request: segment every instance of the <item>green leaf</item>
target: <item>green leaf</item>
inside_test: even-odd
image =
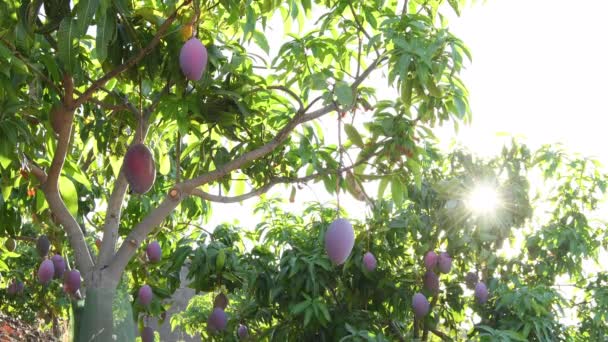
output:
[[[391,194],[394,201],[397,207],[401,207],[404,201],[404,187],[399,177],[393,177],[391,181]]]
[[[412,101],[413,79],[409,78],[405,81],[406,82],[402,81],[401,86],[401,99],[408,110],[411,105]]]
[[[97,14],[97,23],[96,46],[96,52],[97,58],[100,62],[104,61],[107,57],[107,51],[109,43],[114,39],[115,34],[116,30],[115,13],[112,9],[104,10],[101,5]]]
[[[304,325],[305,327],[309,324],[312,317],[313,311],[313,309],[309,307],[305,312]]]
[[[108,159],[109,159],[110,165],[114,175],[114,177],[118,177],[119,172],[122,165],[123,159],[115,156],[110,155]]]
[[[441,91],[436,85],[433,79],[431,78],[429,78],[426,84],[428,90],[431,96],[438,98],[440,98],[442,95]]]
[[[305,300],[293,306],[290,311],[293,315],[297,315],[301,313],[309,307],[311,303],[310,302],[309,300]]]
[[[82,172],[80,168],[72,162],[70,161],[66,161],[64,168],[64,170],[65,174],[73,180],[81,184],[87,188],[87,190],[91,191],[92,186],[90,182]]]
[[[48,208],[48,204],[45,198],[45,196],[43,192],[41,191],[36,191],[36,212],[39,213],[43,211],[44,209]]]
[[[302,6],[307,14],[309,14],[311,11],[312,5],[311,0],[302,0]]]
[[[322,90],[327,88],[327,84],[326,77],[323,73],[316,73],[311,75],[311,88],[314,90]]]
[[[336,93],[338,103],[343,106],[350,106],[353,104],[354,100],[353,92],[351,88],[346,82],[340,81],[336,83],[335,91],[335,95]]]
[[[246,183],[247,182],[243,181],[238,180],[233,182],[234,186],[233,188],[234,194],[234,195],[238,196],[244,194],[246,189],[245,190]]]
[[[79,1],[76,7],[77,22],[78,36],[84,36],[95,13],[99,5],[99,0],[79,0]]]
[[[170,158],[169,157],[169,153],[166,153],[166,151],[158,151],[160,152],[159,165],[159,173],[165,176],[169,174],[171,166]]]
[[[71,180],[67,177],[61,176],[59,179],[59,188],[61,193],[61,197],[62,197],[69,212],[74,216],[76,216],[78,212],[78,196],[76,188]]]
[[[377,196],[378,198],[382,198],[385,191],[387,187],[389,182],[388,177],[387,179],[386,177],[381,179],[378,188],[378,192]]]
[[[378,26],[377,21],[374,15],[371,10],[372,9],[366,9],[368,10],[364,10],[364,13],[366,21],[368,22],[373,29],[377,29]]]
[[[408,166],[408,169],[413,173],[414,177],[415,184],[418,189],[420,189],[422,185],[422,180],[421,167],[419,163],[413,158],[408,158],[406,162]]]
[[[58,56],[67,71],[73,73],[76,68],[76,52],[73,46],[73,42],[77,34],[76,22],[70,17],[65,17],[61,22],[57,34],[57,50]]]
[[[400,79],[401,79],[401,82],[405,82],[408,78],[410,63],[411,65],[412,58],[409,54],[405,53],[399,59],[398,67]]]
[[[253,37],[258,46],[260,46],[266,54],[269,54],[269,44],[264,33],[261,32],[257,30],[253,32]]]
[[[460,12],[459,5],[457,0],[448,0],[448,2],[449,4],[456,13],[459,17],[460,16]]]
[[[254,31],[255,29],[256,20],[256,16],[252,6],[247,6],[246,9],[246,22],[243,31],[244,31],[243,36],[246,38],[249,34],[249,33]]]
[[[461,116],[465,114],[466,112],[466,104],[462,98],[458,96],[454,96],[453,99],[455,106],[456,106],[457,114]]]
[[[327,321],[331,321],[331,317],[328,310],[326,305],[323,303],[319,303],[318,306],[323,315]]]
[[[289,200],[290,203],[293,203],[295,201],[296,191],[296,187],[294,186],[292,186],[291,189]]]
[[[0,153],[0,166],[5,169],[11,164],[12,160],[6,155],[1,152]]]
[[[12,191],[13,187],[12,185],[6,185],[8,186],[3,186],[1,190],[2,196],[4,202],[8,202],[9,200],[10,195]]]
[[[345,132],[350,140],[357,146],[363,149],[364,145],[364,144],[362,139],[357,130],[353,125],[346,123],[345,125],[344,123],[344,128]]]

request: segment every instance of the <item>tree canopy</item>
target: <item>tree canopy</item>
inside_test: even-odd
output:
[[[0,260],[0,285],[5,285],[0,310],[53,322],[71,316],[77,339],[105,340],[125,322],[137,321],[142,331],[149,319],[167,320],[206,339],[237,340],[244,325],[253,340],[387,341],[392,340],[600,340],[608,337],[606,273],[593,270],[605,245],[606,225],[593,217],[606,189],[606,177],[598,162],[548,146],[533,152],[515,140],[493,159],[481,160],[464,150],[438,151],[434,128],[444,123],[458,126],[471,121],[467,90],[459,76],[471,55],[464,42],[450,32],[447,18],[463,10],[467,1],[235,0],[205,1],[103,0],[8,0],[0,3],[0,57],[4,66],[0,76],[0,238],[4,243]],[[352,222],[356,239],[345,263],[337,266],[327,254],[326,235],[336,217],[350,217],[339,205],[340,196],[359,200],[366,219]],[[239,202],[259,198],[256,209],[264,219],[251,231],[232,224],[205,227],[213,212],[209,203]],[[40,264],[56,253],[83,279],[81,291],[71,291],[71,281],[54,280],[40,284]],[[338,203],[311,203],[300,211],[286,210],[281,203],[292,199],[300,187],[319,181]],[[180,284],[180,272],[186,264],[191,287],[201,293],[182,314],[166,318],[167,300]],[[480,189],[496,196],[496,206],[483,211],[471,204],[471,194]],[[215,321],[216,294],[228,295],[226,328]],[[262,195],[275,186],[287,189],[285,199]],[[48,237],[51,254],[35,244],[42,234]],[[361,262],[368,251],[377,262],[377,268]],[[428,309],[412,302],[415,294],[423,294]],[[426,262],[429,251],[438,252],[439,264]],[[147,284],[153,292],[150,305],[141,293]],[[17,291],[17,281],[26,282],[23,291]],[[191,51],[184,52],[186,42],[194,44]]]

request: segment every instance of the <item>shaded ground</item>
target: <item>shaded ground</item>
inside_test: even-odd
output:
[[[10,317],[0,312],[0,342],[8,342],[53,341],[59,341],[53,337],[51,333],[41,333],[35,328],[15,318]]]

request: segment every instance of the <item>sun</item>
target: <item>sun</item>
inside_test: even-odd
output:
[[[473,190],[468,196],[466,200],[466,205],[474,214],[479,215],[489,215],[494,213],[500,202],[499,196],[496,188],[492,186],[485,184],[481,184],[476,186]]]

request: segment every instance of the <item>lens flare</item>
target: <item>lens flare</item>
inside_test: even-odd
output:
[[[474,214],[481,215],[488,215],[494,213],[500,202],[497,190],[493,187],[488,185],[477,185],[473,190],[468,197],[466,201],[467,206]]]

